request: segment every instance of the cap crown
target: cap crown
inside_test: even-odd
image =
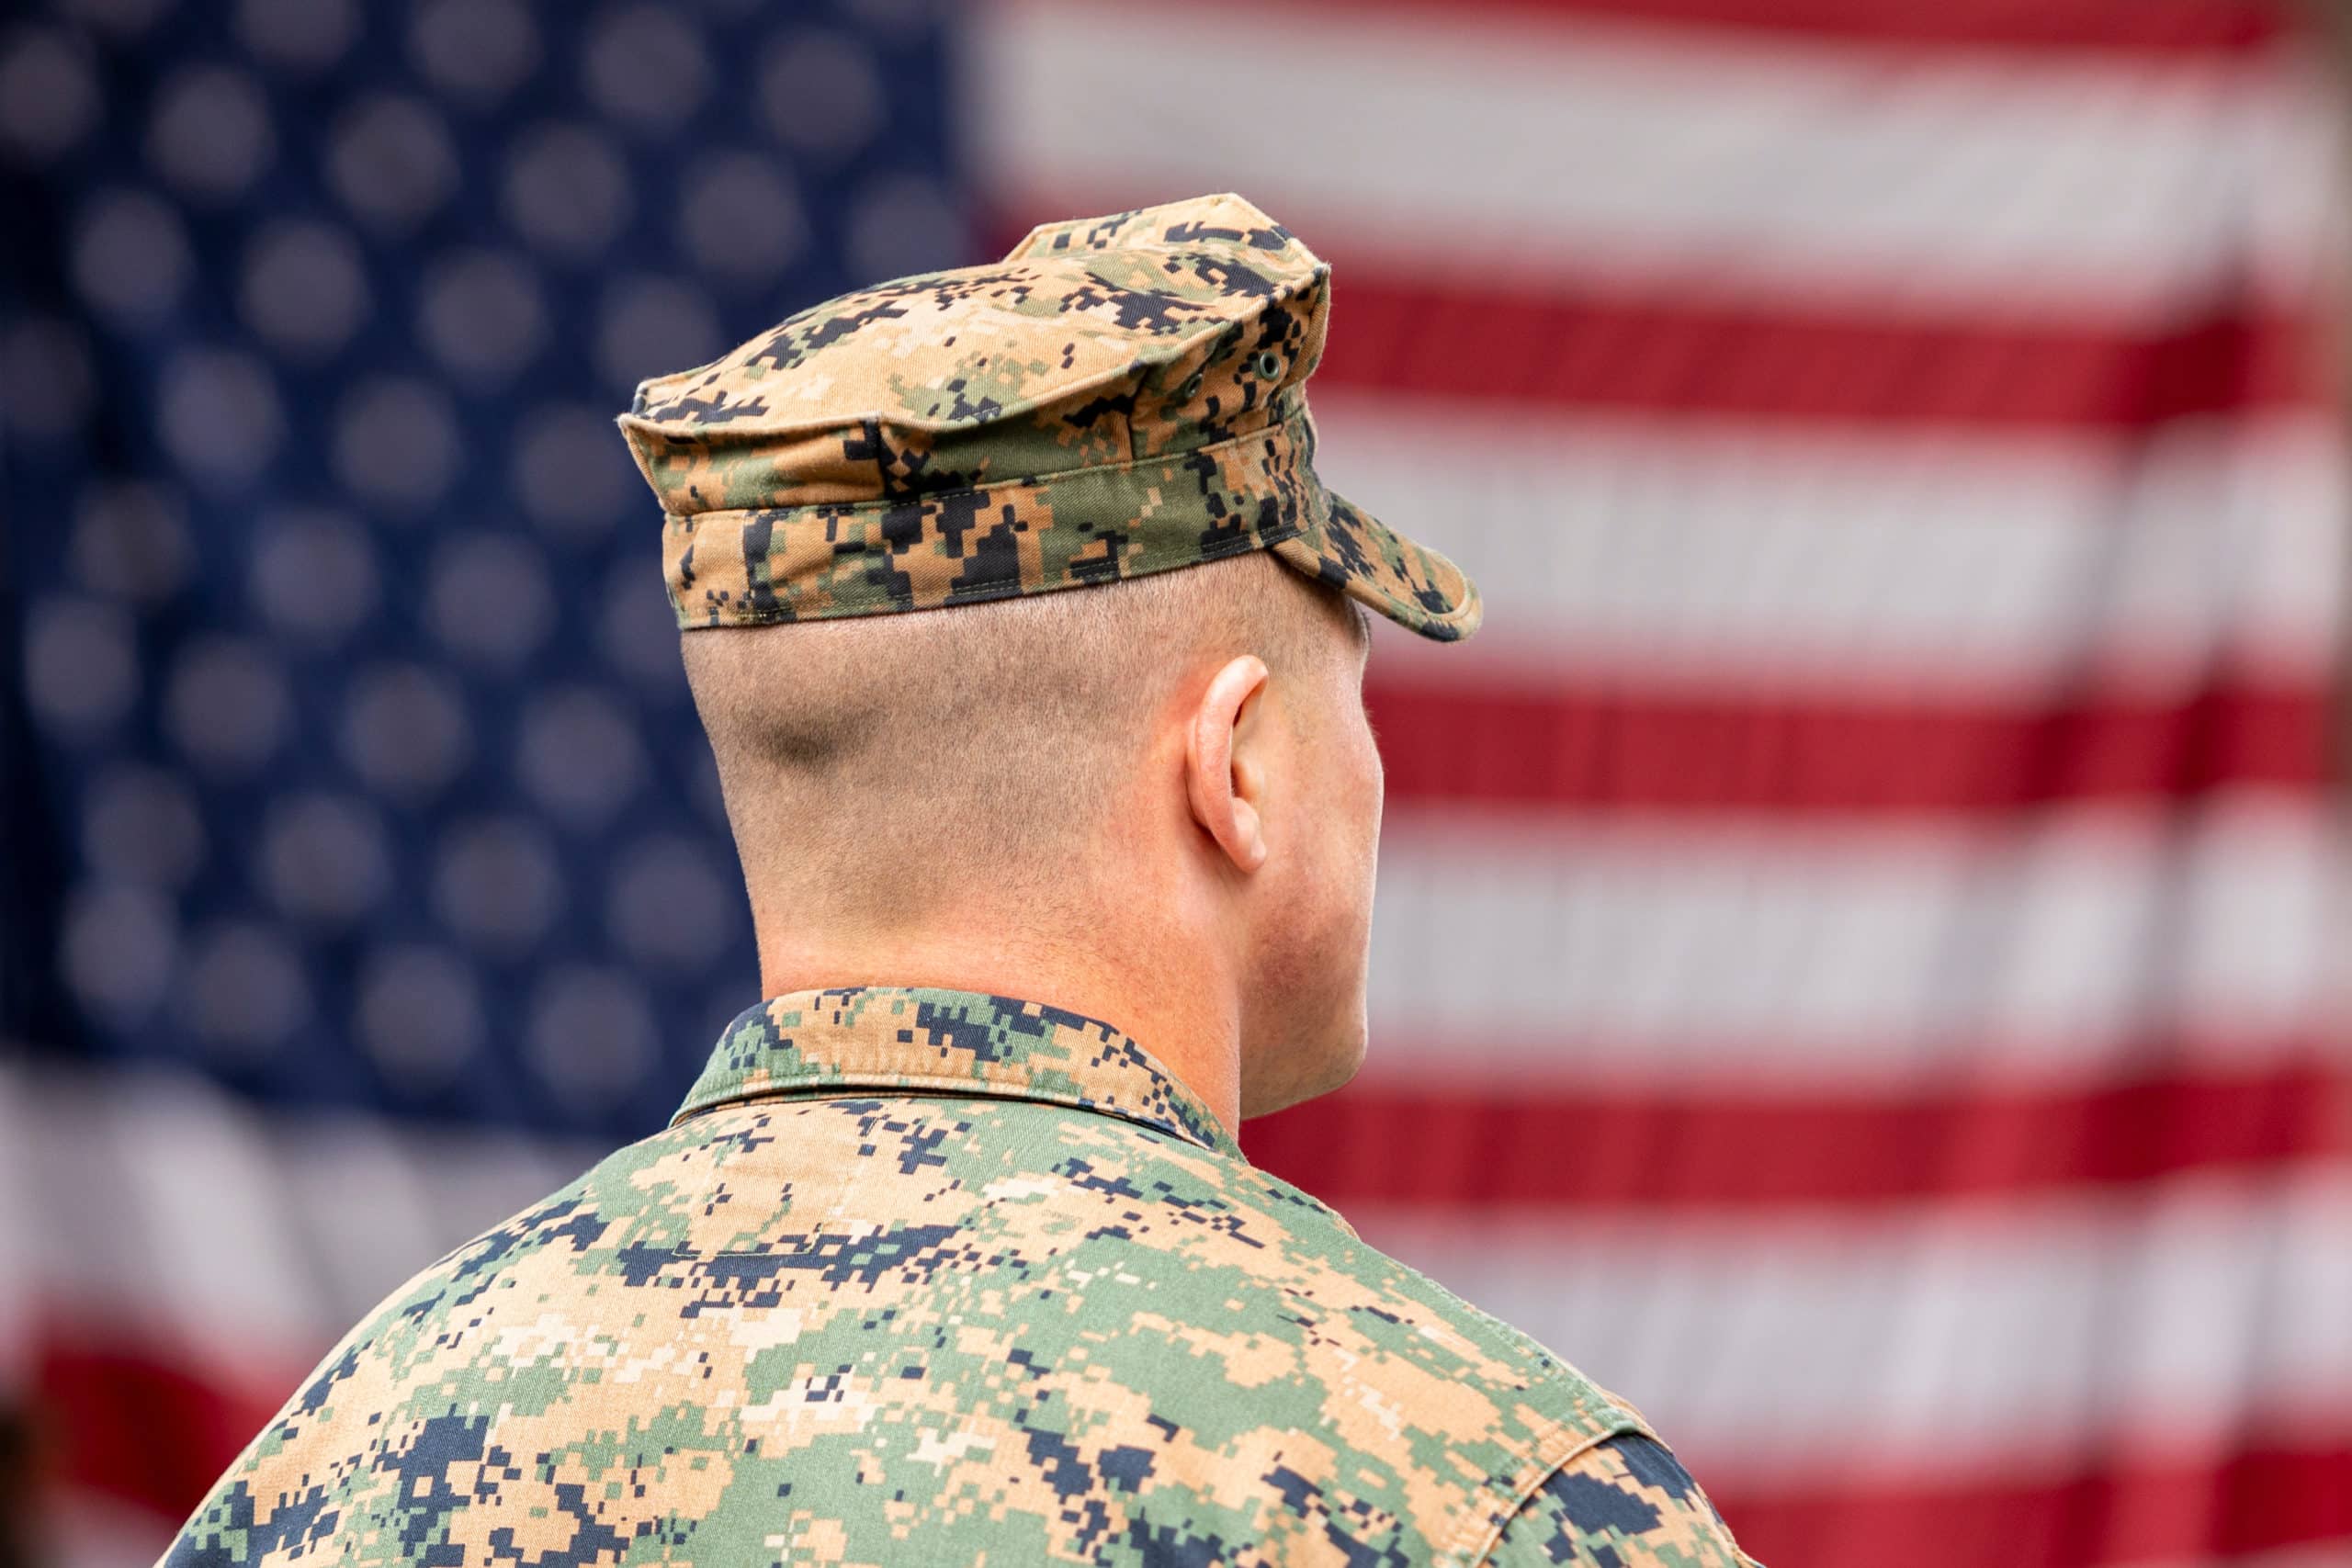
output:
[[[837,298],[801,312],[710,365],[643,383],[622,425],[666,513],[855,503],[965,490],[1012,479],[1176,454],[1250,433],[1303,409],[1299,387],[1319,359],[1326,332],[1329,267],[1301,243],[1242,197],[1225,194],[1102,218],[1040,226],[1000,263],[909,276]]]

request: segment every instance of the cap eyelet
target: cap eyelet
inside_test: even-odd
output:
[[[1282,373],[1283,364],[1279,355],[1270,350],[1261,352],[1256,355],[1253,366],[1256,375],[1261,378],[1271,381],[1278,378]]]
[[[1178,389],[1178,400],[1189,402],[1198,395],[1202,389],[1204,378],[1204,370],[1196,370]]]

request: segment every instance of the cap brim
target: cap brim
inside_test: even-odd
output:
[[[1284,563],[1340,591],[1360,603],[1423,637],[1441,641],[1458,641],[1475,633],[1482,619],[1482,604],[1475,582],[1449,558],[1404,536],[1333,492],[1329,494],[1328,518],[1270,547]]]

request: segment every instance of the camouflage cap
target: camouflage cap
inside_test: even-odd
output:
[[[924,609],[1096,584],[1262,549],[1428,637],[1453,641],[1476,629],[1481,604],[1464,572],[1325,489],[1313,471],[1315,434],[1303,393],[1326,342],[1330,268],[1242,197],[1224,195],[1036,228],[1001,263],[900,278],[811,307],[707,366],[642,383],[620,424],[666,515],[664,558],[670,594],[681,627],[742,626]]]

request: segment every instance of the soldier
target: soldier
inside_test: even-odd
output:
[[[667,578],[746,874],[766,997],[730,1024],[672,1125],[416,1275],[335,1349],[191,1517],[168,1562],[876,1564],[1743,1564],[1708,1500],[1636,1413],[1532,1341],[1369,1247],[1328,1206],[1250,1166],[1234,1136],[1240,1120],[1337,1088],[1359,1064],[1381,771],[1359,690],[1371,609],[1433,639],[1469,636],[1481,611],[1466,577],[1320,486],[1303,389],[1324,346],[1329,269],[1262,212],[1231,195],[1037,229],[1001,264],[898,280],[810,309],[709,366],[644,384],[621,426],[664,510]]]

